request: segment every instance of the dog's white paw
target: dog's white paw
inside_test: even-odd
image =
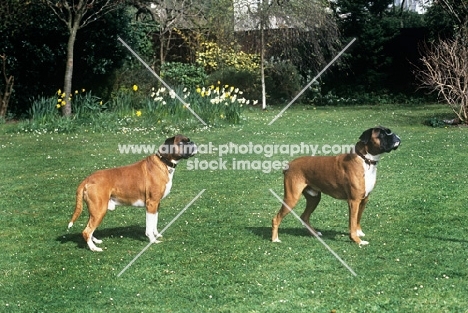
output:
[[[91,248],[90,246],[91,251],[98,252],[102,252],[103,250],[103,249],[96,246],[95,246]]]
[[[275,238],[277,239],[272,240],[272,242],[281,243],[281,240],[279,238]]]
[[[157,232],[154,233],[156,239],[157,238],[162,238],[163,236],[163,235]]]
[[[160,241],[155,238],[150,238],[150,243],[155,244],[161,243],[161,241]]]
[[[357,236],[360,237],[364,237],[365,236],[365,232],[364,234],[362,230],[357,230]]]
[[[148,235],[147,233],[147,237],[149,238],[150,243],[160,243],[162,242],[156,239],[160,237],[156,237],[153,235]]]
[[[369,243],[369,242],[361,240],[359,244],[359,247],[366,245],[370,244]]]
[[[92,239],[87,241],[88,246],[91,251],[98,252],[102,252],[103,250],[95,245],[93,242],[94,237],[92,237]]]
[[[92,241],[97,244],[101,244],[103,241],[98,239],[94,237],[92,237]]]

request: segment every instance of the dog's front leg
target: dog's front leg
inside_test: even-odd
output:
[[[349,226],[350,238],[361,246],[362,245],[366,245],[369,243],[366,241],[364,241],[359,238],[359,235],[358,230],[360,230],[359,225],[360,210],[361,200],[359,199],[357,200],[348,200],[349,212]]]
[[[361,202],[359,206],[359,210],[357,222],[357,235],[360,237],[364,237],[365,235],[363,231],[362,232],[361,221],[362,215],[364,211],[369,198],[367,197],[366,196]]]
[[[158,238],[162,237],[162,234],[159,233],[157,227],[158,223],[159,209],[158,207],[158,211],[154,214],[156,215],[155,221],[154,234],[156,238]]]
[[[151,243],[157,243],[161,242],[156,239],[160,237],[163,235],[160,235],[157,229],[158,219],[158,212],[159,204],[157,205],[153,205],[149,204],[147,205],[146,216],[146,229],[145,233],[146,235],[149,239]]]

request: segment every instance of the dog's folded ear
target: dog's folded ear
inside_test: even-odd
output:
[[[165,140],[164,145],[169,146],[173,145],[175,140],[175,135],[174,137],[168,138]]]
[[[363,132],[359,138],[359,140],[365,144],[367,144],[371,138],[372,137],[373,129],[371,128]]]

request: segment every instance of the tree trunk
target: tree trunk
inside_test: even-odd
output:
[[[65,97],[64,99],[66,103],[62,108],[62,115],[67,117],[71,115],[71,101],[72,79],[73,74],[74,52],[74,45],[76,38],[77,30],[78,32],[79,23],[80,22],[76,23],[77,18],[72,28],[70,29],[70,33],[67,46],[67,56],[65,73],[64,84],[64,91]]]
[[[260,50],[261,58],[261,75],[262,95],[262,109],[265,110],[266,108],[266,95],[265,74],[265,70],[264,66],[265,62],[265,52],[264,31],[264,19],[265,17],[263,13],[263,8],[262,6],[262,11],[260,23],[261,41],[260,46],[261,44],[261,52]]]
[[[159,50],[160,58],[160,63],[161,69],[165,61],[164,58],[164,49],[165,43],[164,34],[162,33],[160,33],[160,52]]]
[[[14,82],[14,78],[12,75],[8,77],[6,73],[6,56],[5,54],[0,56],[2,60],[2,65],[5,83],[5,89],[3,95],[0,91],[0,118],[5,118],[6,115],[10,97],[13,89]]]

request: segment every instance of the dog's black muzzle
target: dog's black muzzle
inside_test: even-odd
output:
[[[183,144],[183,150],[182,157],[185,159],[189,158],[193,156],[198,152],[197,147],[195,143],[191,142],[186,142],[184,143]]]
[[[397,135],[393,134],[387,137],[387,146],[385,150],[387,152],[391,152],[389,151],[395,150],[400,146],[401,142],[401,140]]]

